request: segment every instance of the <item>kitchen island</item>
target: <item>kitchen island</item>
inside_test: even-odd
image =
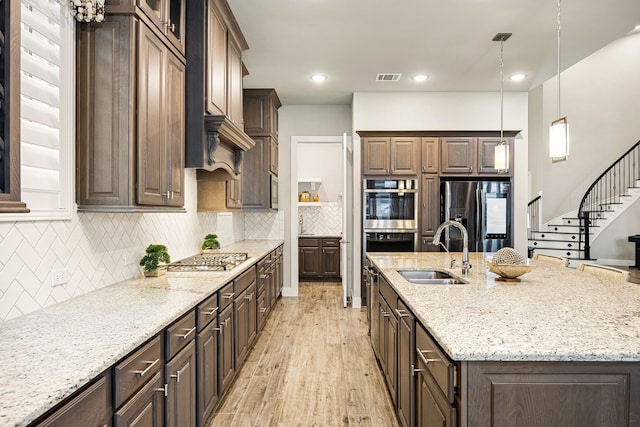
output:
[[[451,379],[455,384],[456,399],[450,399],[451,409],[456,413],[460,426],[519,425],[640,425],[640,286],[633,283],[622,283],[546,263],[529,261],[536,268],[521,277],[521,283],[496,282],[496,275],[488,271],[483,253],[470,253],[471,272],[464,279],[469,283],[453,285],[421,285],[408,282],[396,271],[435,268],[462,276],[460,269],[449,269],[451,256],[460,261],[461,254],[427,253],[367,253],[369,260],[398,296],[398,306],[403,303],[457,370]],[[579,420],[581,424],[566,424]]]
[[[160,333],[177,319],[193,311],[196,306],[241,275],[282,244],[282,240],[249,240],[226,246],[222,252],[246,252],[249,258],[230,271],[200,272],[170,272],[158,278],[137,278],[121,282],[0,324],[0,362],[2,387],[0,391],[0,426],[26,426],[103,373],[137,348]]]

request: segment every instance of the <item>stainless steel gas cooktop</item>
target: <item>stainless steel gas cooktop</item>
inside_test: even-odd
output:
[[[172,263],[168,265],[168,271],[223,271],[230,270],[246,260],[248,257],[248,253],[203,253]]]

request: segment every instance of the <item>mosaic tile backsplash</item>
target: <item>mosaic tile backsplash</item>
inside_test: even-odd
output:
[[[336,202],[332,202],[321,206],[309,206],[299,205],[298,210],[298,230],[299,234],[305,233],[336,236],[342,234],[342,205]],[[302,224],[299,222],[302,217]]]

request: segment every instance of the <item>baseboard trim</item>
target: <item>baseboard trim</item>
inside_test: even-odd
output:
[[[282,297],[298,297],[298,290],[297,288],[295,289],[284,287],[282,290]]]
[[[352,308],[362,308],[362,298],[358,297],[359,298],[353,298],[352,301]]]

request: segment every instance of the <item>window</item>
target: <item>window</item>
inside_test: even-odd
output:
[[[72,210],[73,181],[74,115],[75,78],[74,73],[74,21],[68,9],[68,3],[55,0],[21,0],[21,90],[20,97],[21,197],[31,211],[28,215],[0,216],[1,220],[71,219]]]
[[[5,0],[0,3],[0,212],[29,212],[25,204],[20,201],[20,186],[19,159],[20,149],[18,116],[19,106],[19,94],[15,92],[19,89],[19,74],[18,65],[14,58],[18,55],[19,47],[19,38],[14,38],[19,26],[18,15],[16,8],[20,6],[17,0]]]

